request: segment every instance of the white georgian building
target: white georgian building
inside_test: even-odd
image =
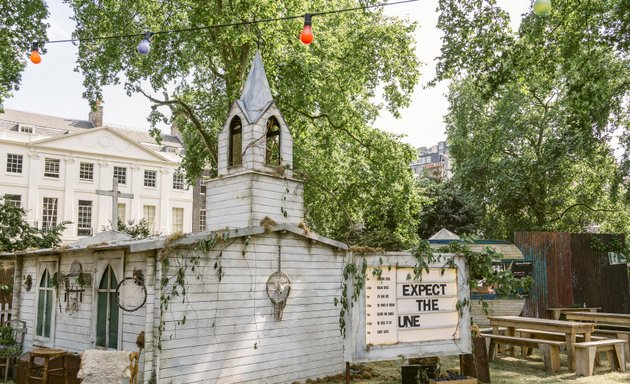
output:
[[[65,221],[71,221],[61,238],[65,242],[92,235],[112,225],[112,197],[96,195],[96,190],[112,190],[114,177],[118,180],[120,192],[134,195],[134,199],[120,198],[117,207],[118,217],[125,220],[146,218],[152,233],[193,232],[193,217],[200,218],[200,212],[193,212],[193,188],[187,186],[182,175],[177,171],[181,160],[182,142],[176,135],[163,135],[162,145],[158,145],[147,132],[102,126],[102,106],[92,113],[88,121],[67,119],[6,109],[0,116],[0,194],[21,204],[27,211],[29,223],[43,229]],[[196,219],[195,231],[200,225]]]

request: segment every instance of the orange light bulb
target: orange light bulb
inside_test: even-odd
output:
[[[300,35],[300,38],[301,42],[307,45],[311,44],[313,40],[314,36],[312,30],[312,15],[310,14],[306,14],[305,16],[305,20],[303,29]]]
[[[31,62],[35,64],[39,64],[41,61],[41,56],[39,52],[38,44],[37,42],[33,42],[31,46],[31,51],[30,58]]]
[[[31,62],[35,64],[39,64],[41,61],[41,56],[37,50],[33,50],[31,53],[30,58]]]

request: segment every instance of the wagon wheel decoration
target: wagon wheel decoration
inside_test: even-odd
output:
[[[278,271],[274,272],[267,280],[266,289],[267,294],[273,304],[274,310],[274,318],[277,320],[282,320],[283,311],[285,307],[288,296],[289,297],[291,290],[291,282],[287,274],[281,271],[281,253],[280,246],[278,250],[279,266]]]
[[[147,294],[143,275],[141,270],[134,270],[133,276],[124,278],[118,285],[116,291],[116,297],[118,306],[123,310],[129,312],[133,312],[141,308],[146,302],[147,298]]]

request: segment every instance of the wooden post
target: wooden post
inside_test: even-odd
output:
[[[348,362],[346,362],[345,380],[345,384],[350,384],[350,363]]]

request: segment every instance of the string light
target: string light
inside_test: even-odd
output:
[[[307,45],[310,45],[313,40],[312,23],[312,15],[310,14],[306,14],[305,17],[304,26],[302,31],[300,35],[300,38],[301,42]]]
[[[208,30],[238,26],[245,26],[280,21],[304,18],[304,27],[301,34],[300,40],[305,44],[309,44],[313,41],[312,27],[310,23],[313,16],[317,16],[349,12],[416,2],[421,0],[402,0],[394,2],[374,4],[350,8],[345,8],[328,11],[318,12],[306,14],[265,19],[203,26],[171,30],[166,30],[151,32],[100,36],[88,38],[83,38],[56,40],[44,41],[45,44],[68,43],[91,42],[105,40],[136,38],[143,38],[137,47],[137,51],[144,55],[149,53],[151,49],[150,38],[155,35],[181,33]],[[42,61],[38,49],[33,49],[30,56],[32,62],[36,64]],[[33,43],[33,47],[38,47],[37,43]],[[2,46],[11,44],[0,44]]]
[[[138,53],[145,55],[149,53],[151,48],[150,39],[152,35],[150,32],[146,32],[144,38],[138,45],[137,48]]]
[[[551,0],[536,0],[534,1],[533,10],[535,15],[543,17],[547,16],[550,12],[552,8],[552,5]]]
[[[42,61],[39,51],[38,43],[34,41],[31,45],[31,49],[30,60],[33,64],[38,64]]]

